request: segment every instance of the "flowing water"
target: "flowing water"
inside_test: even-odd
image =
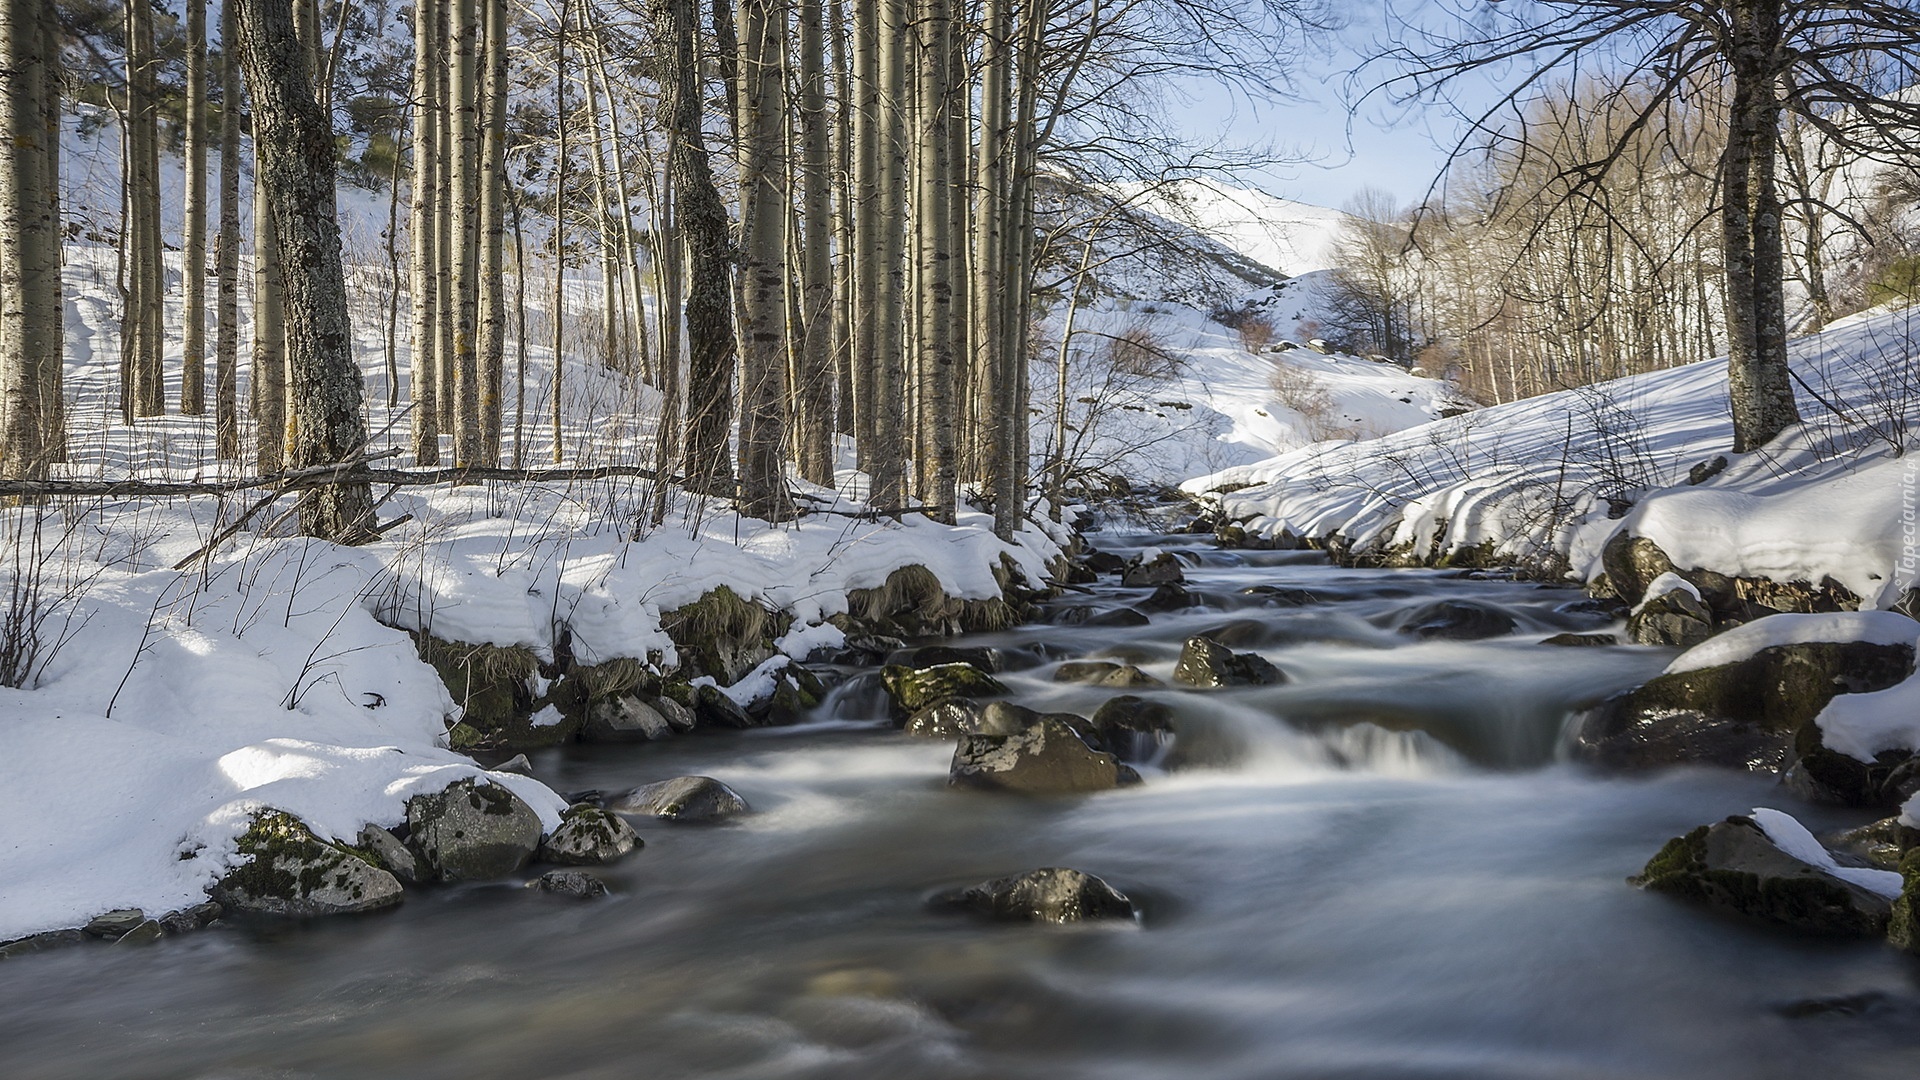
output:
[[[1186,635],[1220,627],[1288,672],[1287,686],[1215,692],[1153,691],[1178,709],[1178,739],[1141,787],[1045,801],[945,789],[951,745],[899,736],[866,693],[844,692],[809,726],[638,746],[564,748],[535,756],[536,773],[560,790],[614,789],[690,772],[731,783],[759,812],[720,827],[642,825],[646,849],[602,872],[616,895],[589,904],[539,895],[510,882],[418,892],[392,914],[291,926],[225,926],[144,949],[75,948],[0,963],[0,1077],[1243,1078],[1910,1078],[1920,1074],[1920,965],[1879,945],[1811,940],[1725,919],[1624,884],[1669,835],[1786,796],[1766,780],[1715,771],[1607,778],[1555,760],[1571,712],[1658,672],[1670,656],[1661,650],[1540,646],[1552,632],[1604,629],[1570,591],[1416,571],[1347,571],[1294,555],[1203,552],[1188,581],[1216,607],[1154,616],[1152,625],[1121,629],[1039,625],[975,638],[1033,666],[1004,679],[1025,704],[1087,712],[1113,692],[1052,684],[1048,657],[1123,657],[1165,677]],[[1061,928],[988,924],[927,910],[926,897],[945,888],[1052,864],[1101,874],[1140,905],[1140,925]],[[1422,641],[1394,627],[1436,598],[1495,604],[1518,620],[1518,633],[1484,642]],[[1860,816],[1795,807],[1815,829],[1858,823]],[[1111,607],[1146,594],[1101,586],[1086,602]]]

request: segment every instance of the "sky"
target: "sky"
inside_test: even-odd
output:
[[[1182,84],[1167,110],[1175,125],[1197,144],[1267,142],[1294,161],[1249,172],[1236,181],[1283,198],[1339,209],[1359,190],[1368,186],[1388,192],[1404,205],[1424,200],[1460,129],[1451,114],[1438,108],[1411,111],[1393,106],[1378,95],[1351,116],[1345,97],[1379,80],[1373,72],[1355,75],[1379,32],[1380,6],[1356,5],[1347,27],[1295,49],[1294,92],[1287,100],[1252,102],[1215,82],[1195,78]]]

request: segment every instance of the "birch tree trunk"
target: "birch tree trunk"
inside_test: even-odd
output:
[[[234,50],[223,46],[221,55],[220,218],[216,240],[217,276],[216,316],[218,331],[215,380],[216,455],[219,460],[238,460],[240,456],[237,377],[239,347],[238,300],[241,239],[239,198],[240,182],[240,130],[241,96],[240,65]],[[221,40],[226,43],[237,39],[232,4],[221,3]]]
[[[876,324],[873,383],[874,418],[871,504],[884,510],[903,506],[904,458],[901,423],[906,390],[899,365],[906,346],[904,318],[906,297],[905,232],[907,206],[904,197],[907,182],[905,123],[908,15],[906,0],[880,0],[879,57],[880,104],[877,245],[879,276],[873,316]]]
[[[744,0],[740,7],[741,130],[739,134],[743,240],[743,324],[746,338],[742,354],[742,414],[739,444],[742,512],[771,521],[792,517],[792,506],[784,472],[786,390],[786,238],[788,213],[786,129],[787,114],[783,73],[786,8],[784,0]]]
[[[825,0],[801,0],[799,15],[799,109],[802,149],[801,187],[803,192],[799,342],[795,394],[799,472],[809,482],[829,486],[833,484],[834,304],[832,252],[833,232],[830,125],[826,111]]]
[[[0,238],[0,318],[0,477],[43,479],[52,461],[59,457],[58,376],[46,373],[62,363],[59,225],[57,199],[57,124],[49,128],[49,116],[57,118],[56,30],[49,6],[38,0],[0,1],[0,135],[6,139],[4,154],[0,154]]]
[[[504,250],[506,221],[506,178],[507,54],[508,38],[506,0],[484,0],[486,74],[483,95],[485,106],[480,209],[481,227],[478,312],[480,322],[477,365],[479,463],[497,467],[501,457],[502,397],[506,327],[506,304],[504,274]]]
[[[455,263],[458,253],[453,215],[455,196],[452,162],[457,149],[454,137],[451,61],[453,12],[454,0],[434,0],[435,54],[439,62],[433,76],[436,81],[436,134],[438,138],[435,176],[437,210],[434,223],[435,267],[435,400],[438,406],[438,429],[442,435],[457,436],[454,343],[458,304],[455,289]]]
[[[441,210],[438,201],[439,104],[437,71],[443,66],[435,30],[439,17],[440,0],[416,0],[414,18],[415,50],[410,231],[411,252],[409,282],[411,313],[410,349],[411,363],[410,381],[412,455],[417,465],[437,465],[439,461],[438,347],[439,343],[436,226]]]
[[[164,326],[162,319],[165,276],[160,235],[158,120],[155,38],[151,5],[143,0],[128,0],[126,8],[128,43],[127,107],[125,111],[127,160],[124,164],[128,222],[121,242],[128,248],[128,292],[121,346],[131,354],[126,370],[131,382],[130,416],[153,416],[165,413],[163,354]]]
[[[999,512],[1020,498],[1008,463],[1012,454],[1013,430],[1020,418],[1011,411],[1012,397],[1004,329],[1008,292],[1003,278],[1007,270],[1007,224],[1008,212],[1007,157],[1013,134],[1011,84],[1013,57],[1009,0],[986,0],[982,31],[981,128],[977,162],[974,231],[975,265],[972,303],[974,362],[978,414],[986,419],[980,430],[982,444],[977,453],[982,480],[988,482],[996,512],[996,530],[1003,539],[1011,539],[1013,519]]]
[[[367,436],[361,415],[362,385],[353,356],[336,208],[336,150],[330,122],[321,110],[302,62],[287,0],[228,0],[238,6],[238,40],[261,137],[256,139],[259,191],[276,226],[286,265],[296,269],[285,279],[289,361],[293,372],[291,464],[297,468],[349,461],[365,454]],[[362,463],[338,483],[304,493],[299,504],[304,533],[340,542],[356,542],[372,535],[373,506]]]
[[[922,499],[941,509],[935,519],[951,523],[957,499],[952,399],[954,358],[951,200],[954,183],[950,170],[949,105],[952,19],[948,0],[922,0],[917,20],[919,52],[919,99],[922,116],[916,147],[918,181],[914,209],[916,265],[920,273],[917,367],[920,460],[915,463]]]
[[[556,464],[563,462],[562,401],[564,361],[566,234],[566,205],[569,170],[568,120],[565,90],[568,78],[566,60],[570,12],[568,0],[557,0],[555,110],[557,133],[557,158],[553,217],[554,285],[550,314],[552,359],[550,387],[551,460]]]
[[[451,0],[451,62],[449,66],[449,103],[453,148],[449,163],[452,201],[450,235],[452,249],[453,311],[452,379],[455,398],[455,465],[475,466],[483,462],[476,346],[479,275],[479,88],[476,77],[478,39],[480,31],[478,0]]]
[[[183,272],[183,353],[180,410],[183,415],[202,415],[205,410],[204,364],[205,360],[205,310],[207,195],[207,51],[206,0],[188,0],[186,26],[188,45],[185,96],[185,156]]]
[[[833,432],[843,435],[853,435],[855,396],[852,361],[854,329],[854,284],[852,265],[856,231],[853,210],[855,122],[858,108],[852,93],[852,65],[845,0],[829,0],[830,70],[834,76],[833,111],[838,120],[833,125],[833,296],[832,354],[836,387]]]
[[[879,71],[882,0],[853,0],[853,75],[851,207],[847,215],[854,243],[849,255],[853,297],[850,364],[853,395],[852,420],[859,468],[873,477],[878,412],[875,379],[879,363],[879,300],[881,275],[880,237],[884,229],[881,201],[881,89]]]

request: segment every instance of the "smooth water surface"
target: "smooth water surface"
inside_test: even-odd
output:
[[[616,895],[583,905],[500,882],[413,893],[394,913],[296,926],[224,926],[143,949],[75,948],[0,963],[0,1077],[43,1077],[1250,1078],[1910,1078],[1920,1074],[1920,965],[1879,945],[1810,940],[1719,917],[1624,884],[1669,835],[1757,805],[1787,805],[1817,829],[1863,818],[1798,806],[1768,780],[1706,770],[1612,779],[1555,760],[1569,714],[1660,670],[1662,650],[1539,646],[1553,632],[1604,629],[1570,591],[1426,572],[1347,571],[1294,556],[1206,552],[1189,585],[1214,603],[1127,629],[1040,625],[980,638],[1032,666],[1004,680],[1030,706],[1089,711],[1112,692],[1050,683],[1051,657],[1120,656],[1165,677],[1187,634],[1224,627],[1291,675],[1288,686],[1212,693],[1155,691],[1178,710],[1180,737],[1141,787],[1079,798],[1034,800],[945,789],[951,745],[897,735],[865,694],[843,693],[820,723],[782,731],[551,751],[535,757],[536,774],[560,790],[617,789],[691,771],[726,780],[759,810],[741,823],[711,828],[642,823],[645,850],[601,872]],[[987,924],[926,910],[931,892],[1050,864],[1101,874],[1140,904],[1141,925],[1065,929]],[[1443,597],[1496,604],[1519,620],[1516,635],[1479,642],[1420,641],[1395,629],[1415,607]],[[1103,586],[1074,602],[1109,606],[1147,595]],[[1287,589],[1279,598],[1241,595],[1255,584]]]

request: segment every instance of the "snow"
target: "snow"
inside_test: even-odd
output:
[[[1806,828],[1790,815],[1769,808],[1754,808],[1751,816],[1775,846],[1788,855],[1828,874],[1889,899],[1898,897],[1902,889],[1902,876],[1896,872],[1838,865],[1831,854]]]
[[[1396,549],[1445,554],[1485,544],[1493,555],[1535,565],[1563,563],[1584,581],[1596,577],[1606,541],[1622,528],[1655,540],[1679,565],[1784,582],[1834,580],[1874,609],[1892,608],[1911,573],[1901,519],[1913,487],[1913,459],[1901,457],[1920,418],[1920,386],[1911,359],[1917,309],[1871,311],[1792,343],[1805,424],[1759,452],[1731,456],[1725,361],[1713,360],[1501,405],[1401,430],[1369,442],[1316,444],[1191,479],[1183,486],[1192,493],[1217,492],[1223,512],[1257,534],[1326,538],[1339,534],[1361,553]],[[1729,458],[1727,468],[1696,487],[1686,484],[1691,469],[1718,456]],[[1845,412],[1836,417],[1807,387]]]
[[[1691,596],[1696,601],[1704,602],[1702,595],[1693,584],[1675,572],[1669,571],[1660,575],[1648,584],[1642,602],[1633,609],[1636,614],[1645,609],[1647,605],[1672,592],[1681,592]]]
[[[1235,186],[1212,178],[1196,178],[1161,187],[1142,201],[1146,208],[1171,220],[1189,224],[1205,235],[1292,278],[1338,266],[1338,238],[1351,217],[1343,212],[1272,196],[1260,190]]]
[[[1920,635],[1920,624],[1900,613],[1876,611],[1806,614],[1780,613],[1734,627],[1685,652],[1668,666],[1666,674],[1684,673],[1736,663],[1769,648],[1798,644],[1829,642],[1857,642],[1881,645],[1911,645]]]

